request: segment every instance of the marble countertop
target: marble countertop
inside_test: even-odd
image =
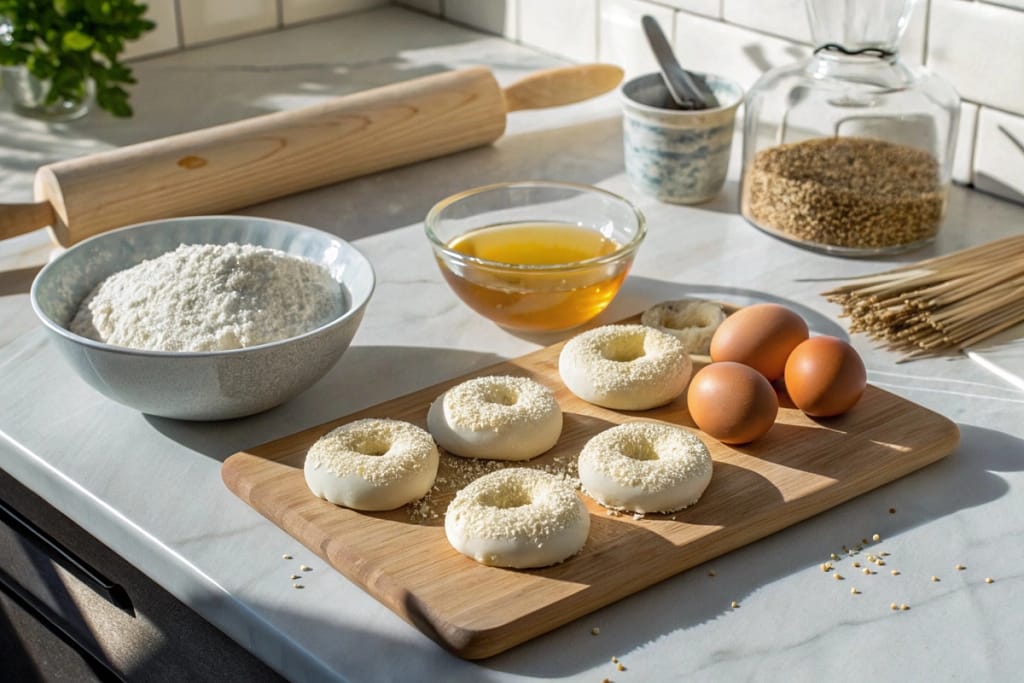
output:
[[[28,303],[28,284],[52,248],[44,231],[0,242],[0,466],[276,669],[293,680],[602,681],[861,678],[867,680],[1013,680],[1024,667],[1019,638],[1024,629],[1024,390],[1002,362],[1021,353],[1019,341],[980,354],[995,372],[968,357],[902,364],[858,335],[851,340],[865,358],[870,382],[945,415],[959,425],[963,439],[955,454],[928,468],[662,583],[498,656],[479,662],[464,661],[445,652],[230,493],[220,479],[220,462],[233,453],[535,348],[547,339],[516,336],[471,313],[444,285],[422,234],[422,218],[436,199],[490,181],[538,178],[594,183],[634,199],[648,217],[650,230],[626,285],[602,319],[615,320],[666,298],[695,294],[733,302],[781,301],[801,312],[815,331],[846,335],[836,307],[818,294],[830,282],[1022,231],[1024,208],[956,187],[940,238],[924,251],[889,259],[843,260],[794,248],[752,229],[736,213],[736,157],[724,193],[713,202],[693,208],[659,204],[632,191],[623,174],[620,113],[613,94],[587,103],[510,116],[507,134],[495,145],[255,206],[241,212],[307,223],[354,241],[376,267],[379,285],[351,348],[326,378],[291,402],[257,417],[200,425],[149,417],[106,400],[78,379],[48,342]],[[5,201],[29,201],[33,171],[42,163],[265,112],[302,106],[333,95],[476,63],[489,64],[503,83],[559,61],[529,49],[393,7],[137,63],[136,117],[126,122],[95,114],[77,122],[50,126],[16,117],[0,105],[0,192]],[[876,575],[857,596],[819,570],[831,552],[877,532],[898,576]],[[303,592],[292,589],[283,552],[311,566]],[[889,603],[907,603],[911,610],[893,613]]]

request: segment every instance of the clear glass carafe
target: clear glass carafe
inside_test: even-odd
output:
[[[778,237],[814,249],[849,257],[903,251],[920,246],[934,239],[945,214],[959,113],[959,97],[950,84],[922,67],[908,65],[900,59],[897,47],[916,0],[806,0],[816,51],[804,61],[767,72],[752,87],[746,99],[741,206],[741,214],[755,226]]]

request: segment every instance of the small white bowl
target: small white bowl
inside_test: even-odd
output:
[[[244,416],[267,410],[298,395],[330,370],[346,350],[359,325],[376,283],[370,262],[352,246],[336,236],[305,226],[277,220],[243,216],[200,216],[148,222],[100,234],[67,249],[39,272],[31,288],[31,304],[61,353],[81,377],[103,395],[148,414],[190,420],[218,420]],[[169,352],[132,349],[99,342],[72,333],[67,327],[81,302],[98,283],[114,273],[173,250],[182,244],[224,244],[232,242],[270,247],[324,265],[341,285],[347,301],[342,315],[309,333],[279,341],[230,351],[202,352]]]

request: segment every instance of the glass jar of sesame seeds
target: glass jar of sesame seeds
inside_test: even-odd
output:
[[[959,112],[959,98],[951,85],[922,67],[910,66],[900,59],[897,45],[917,0],[805,0],[817,50],[806,60],[766,72],[750,90],[745,105],[741,213],[749,222],[768,233],[806,247],[845,256],[862,256],[910,250],[933,240],[945,214]]]

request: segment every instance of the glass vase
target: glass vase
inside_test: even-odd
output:
[[[77,119],[85,115],[88,111],[92,95],[91,84],[86,86],[80,98],[58,98],[54,103],[46,103],[46,97],[50,87],[49,81],[39,79],[31,74],[25,66],[5,66],[0,68],[3,90],[11,99],[14,111],[23,116],[50,121],[67,121]]]

